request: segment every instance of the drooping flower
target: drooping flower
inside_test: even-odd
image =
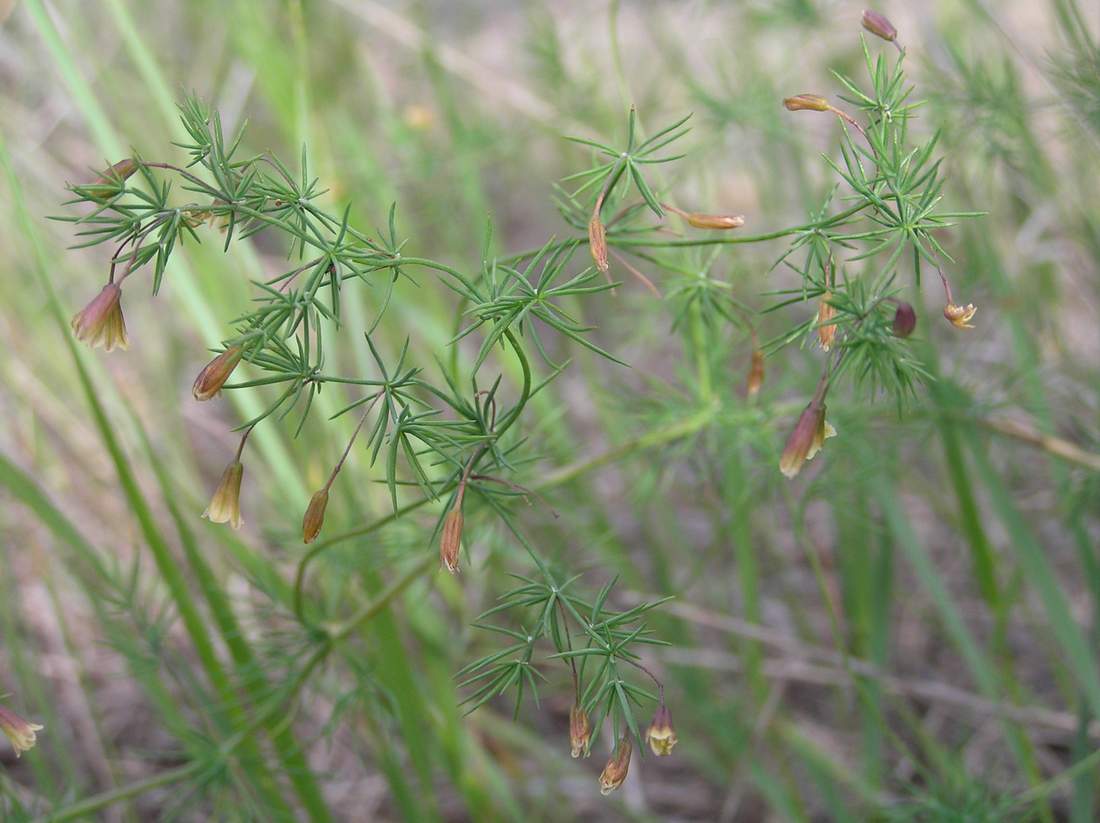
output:
[[[615,752],[604,768],[599,778],[600,794],[607,795],[619,787],[627,777],[632,753],[632,744],[628,736],[624,735],[620,740]]]
[[[94,348],[101,344],[108,353],[117,347],[126,350],[128,346],[128,339],[121,304],[121,288],[115,283],[108,283],[85,307],[72,318],[71,326],[77,339],[88,344]]]
[[[461,509],[456,507],[451,510],[445,517],[440,538],[440,557],[442,566],[449,572],[453,574],[458,572],[461,541],[464,522],[464,518]]]
[[[37,732],[43,730],[43,725],[31,723],[14,712],[0,705],[0,731],[9,739],[17,758],[24,752],[34,747],[36,743]]]
[[[759,348],[754,348],[752,352],[749,371],[746,382],[746,393],[747,397],[752,398],[758,394],[764,380],[765,374],[765,358],[763,353]]]
[[[228,348],[213,359],[198,373],[193,385],[193,395],[196,400],[201,401],[209,400],[217,394],[228,380],[239,363],[243,354],[243,348],[237,344]]]
[[[977,309],[974,304],[968,304],[961,306],[954,303],[948,303],[944,308],[943,313],[946,319],[959,329],[967,329],[974,328],[970,321],[976,313]]]
[[[829,292],[825,292],[820,299],[816,320],[819,343],[823,351],[829,352],[836,334],[837,326],[832,320],[837,314],[835,307],[829,302],[832,296]]]
[[[676,733],[672,725],[671,715],[666,705],[662,701],[656,712],[652,721],[646,732],[646,740],[654,754],[658,756],[665,756],[670,755],[678,740]]]
[[[901,338],[906,338],[910,336],[914,330],[917,322],[917,317],[914,309],[912,305],[906,302],[898,302],[896,308],[892,324],[892,331],[895,336]]]
[[[606,237],[606,230],[600,218],[598,209],[593,213],[588,225],[589,246],[591,255],[599,271],[605,274],[609,271],[608,252]]]
[[[303,542],[307,544],[312,542],[318,535],[323,525],[328,499],[328,487],[326,486],[313,494],[303,518]]]
[[[815,111],[822,112],[829,111],[833,108],[824,97],[812,94],[801,94],[783,99],[783,104],[786,109],[790,111]]]
[[[580,705],[574,703],[570,710],[570,729],[571,755],[574,758],[590,756],[591,728],[590,720],[587,714]]]
[[[208,506],[201,516],[215,523],[228,523],[235,529],[240,529],[242,522],[240,511],[240,493],[243,474],[243,465],[238,458],[229,464],[224,471],[218,486],[214,493]]]
[[[825,440],[836,435],[834,427],[825,420],[826,408],[824,402],[813,400],[806,407],[788,439],[780,459],[780,470],[787,478],[793,478],[799,473],[804,463],[814,457],[823,446]]]

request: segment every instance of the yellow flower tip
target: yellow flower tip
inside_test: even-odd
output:
[[[453,509],[445,516],[440,539],[440,557],[442,567],[452,574],[458,573],[459,567],[459,558],[464,519],[460,509]]]
[[[199,401],[209,400],[217,394],[228,380],[243,356],[243,349],[239,346],[230,346],[206,365],[198,374],[193,385],[193,397]]]
[[[239,461],[234,461],[227,466],[206,510],[202,513],[202,517],[213,523],[228,523],[235,529],[240,529],[243,522],[240,511],[240,492],[243,475],[243,464]]]
[[[969,329],[974,327],[970,322],[975,315],[977,310],[976,306],[971,303],[962,306],[952,303],[948,303],[944,308],[943,313],[946,319],[959,329]]]
[[[599,783],[601,794],[606,796],[621,786],[628,774],[632,750],[632,745],[628,736],[624,735],[620,740],[615,752],[604,768],[599,779]]]
[[[575,704],[570,708],[570,731],[571,753],[572,758],[588,757],[590,753],[591,724],[588,716],[579,705]]]
[[[646,733],[646,740],[654,754],[658,756],[669,756],[678,741],[676,733],[672,725],[670,712],[663,703],[658,709]]]
[[[307,544],[312,542],[318,535],[323,525],[328,499],[328,491],[327,487],[314,493],[309,503],[303,519],[303,542]]]
[[[786,109],[790,111],[817,111],[821,112],[830,111],[832,107],[825,98],[818,95],[810,94],[800,94],[783,100],[783,104]]]
[[[128,339],[121,304],[121,288],[115,283],[108,283],[85,307],[72,318],[71,326],[75,336],[79,341],[87,343],[93,348],[102,345],[107,353],[117,348],[128,349]]]
[[[836,430],[825,418],[825,404],[811,401],[801,415],[784,448],[779,465],[780,470],[788,479],[796,477],[805,462],[813,458],[823,447],[825,440],[836,435]]]
[[[9,740],[17,758],[24,752],[29,750],[35,746],[37,738],[37,732],[42,731],[44,727],[38,724],[31,723],[12,711],[0,706],[0,730]]]

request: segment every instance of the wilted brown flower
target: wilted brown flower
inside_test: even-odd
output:
[[[891,22],[883,15],[872,10],[864,10],[862,14],[862,25],[864,29],[880,38],[889,42],[895,42],[898,32]]]
[[[651,723],[646,732],[646,740],[654,754],[658,756],[665,756],[670,755],[678,740],[677,736],[671,722],[671,715],[666,705],[662,702],[658,708]]]
[[[318,535],[323,525],[328,499],[328,488],[327,486],[314,493],[309,503],[303,519],[303,542],[307,544],[312,542]]]
[[[449,572],[453,574],[458,571],[460,550],[464,519],[461,509],[456,507],[446,514],[441,532],[440,543],[440,556],[443,567]]]
[[[88,344],[94,348],[101,344],[108,353],[117,347],[125,350],[128,346],[128,339],[121,304],[121,288],[115,283],[108,283],[92,301],[72,318],[71,326],[77,339]]]
[[[689,225],[696,228],[724,230],[738,228],[745,224],[745,216],[737,215],[726,215],[695,213],[687,213],[685,218]]]
[[[36,743],[36,733],[44,729],[42,725],[31,723],[7,708],[0,706],[0,730],[10,741],[17,758],[24,752],[34,747]]]
[[[571,755],[574,758],[590,756],[591,723],[587,714],[580,705],[574,703],[570,710],[570,727]]]
[[[975,328],[970,322],[976,313],[977,309],[974,304],[968,304],[965,306],[961,306],[954,303],[948,303],[944,308],[943,313],[946,319],[952,323],[956,328],[963,329]]]
[[[598,208],[594,212],[588,224],[589,247],[593,259],[599,271],[605,274],[609,271],[608,254],[606,239],[606,230],[601,220]]]
[[[750,367],[746,383],[746,393],[747,397],[751,398],[757,395],[763,383],[765,375],[765,358],[763,353],[759,348],[754,348],[751,355]]]
[[[239,529],[243,523],[240,512],[240,493],[243,475],[243,465],[238,458],[227,466],[208,506],[201,516],[215,523],[229,523],[235,529]]]
[[[832,110],[833,108],[824,97],[812,94],[800,94],[784,99],[783,104],[788,111],[803,111],[805,110],[823,112]]]
[[[628,736],[624,735],[620,740],[615,752],[604,768],[599,779],[601,794],[607,795],[619,787],[627,777],[632,753],[632,745]]]
[[[829,352],[837,332],[837,325],[831,321],[837,313],[835,307],[829,302],[832,296],[830,292],[825,292],[820,299],[816,320],[819,343],[823,351]]]
[[[901,338],[906,338],[910,336],[914,330],[917,322],[917,318],[913,306],[907,302],[899,301],[897,304],[892,324],[892,329],[894,336]]]
[[[835,436],[836,430],[825,419],[826,408],[824,403],[815,399],[810,402],[802,413],[784,448],[779,464],[781,472],[788,478],[793,478],[800,472],[803,463],[813,458],[823,446],[826,439]]]
[[[227,381],[242,358],[243,350],[241,346],[234,345],[228,348],[212,360],[200,371],[193,384],[193,395],[196,400],[203,401],[208,400],[216,395]]]

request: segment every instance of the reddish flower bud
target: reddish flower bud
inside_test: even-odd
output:
[[[209,400],[216,395],[227,381],[242,358],[243,350],[241,346],[231,346],[212,360],[200,371],[193,384],[193,395],[196,400],[201,401]]]
[[[323,525],[328,499],[328,488],[326,487],[314,493],[309,503],[303,519],[302,531],[303,535],[303,542],[307,544],[312,542],[318,535]]]
[[[745,217],[738,215],[720,215],[697,213],[687,213],[685,219],[694,228],[724,230],[738,228],[744,225]]]
[[[570,728],[571,754],[572,758],[588,757],[590,753],[591,723],[588,716],[579,705],[575,704],[570,709]]]
[[[36,733],[42,730],[43,726],[29,722],[14,712],[0,705],[0,730],[10,741],[17,758],[24,752],[33,748],[36,743]]]
[[[665,756],[670,755],[678,740],[677,736],[671,722],[671,715],[663,701],[658,708],[652,721],[646,732],[646,740],[654,754],[658,756]]]
[[[592,216],[588,225],[589,246],[592,257],[599,271],[605,274],[609,271],[608,254],[606,239],[606,231],[597,210]]]
[[[632,745],[628,735],[624,735],[620,740],[616,750],[612,757],[605,766],[599,778],[599,783],[601,794],[605,795],[609,794],[620,786],[627,777],[632,753]]]
[[[238,459],[227,466],[206,510],[201,516],[215,523],[229,523],[235,529],[239,529],[243,523],[240,512],[240,492],[243,475],[243,465]]]
[[[116,283],[108,283],[92,301],[72,318],[71,326],[77,339],[88,344],[94,348],[101,344],[108,353],[117,347],[123,349],[128,348],[128,339],[121,304],[121,289]]]
[[[913,306],[907,302],[898,302],[893,320],[892,326],[893,334],[897,337],[902,338],[906,338],[910,336],[914,330],[917,322],[917,318]]]
[[[825,419],[826,408],[823,402],[811,401],[801,415],[786,444],[780,460],[780,470],[787,478],[793,478],[800,472],[803,463],[813,458],[823,446],[826,439],[835,436],[836,431]]]
[[[464,519],[461,509],[455,508],[446,514],[441,532],[440,543],[440,557],[442,566],[449,572],[453,574],[457,572],[459,567],[459,558]]]
[[[832,110],[832,107],[825,98],[818,95],[808,94],[801,94],[784,99],[783,104],[788,111],[802,111],[806,110],[823,112]]]
[[[746,393],[747,397],[751,398],[757,395],[762,385],[765,375],[765,358],[763,352],[757,348],[752,351],[750,366],[746,383]]]
[[[864,10],[862,14],[862,25],[867,31],[884,40],[890,42],[896,41],[898,32],[891,22],[883,15],[872,10]]]
[[[113,197],[121,191],[124,181],[134,174],[138,167],[137,161],[132,158],[127,158],[114,164],[105,170],[91,183],[72,187],[78,194],[95,198],[106,199]]]

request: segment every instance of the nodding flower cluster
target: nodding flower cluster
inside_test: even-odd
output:
[[[31,723],[16,713],[0,705],[0,731],[8,738],[17,758],[24,752],[29,750],[35,746],[38,732],[44,729],[42,725]]]

